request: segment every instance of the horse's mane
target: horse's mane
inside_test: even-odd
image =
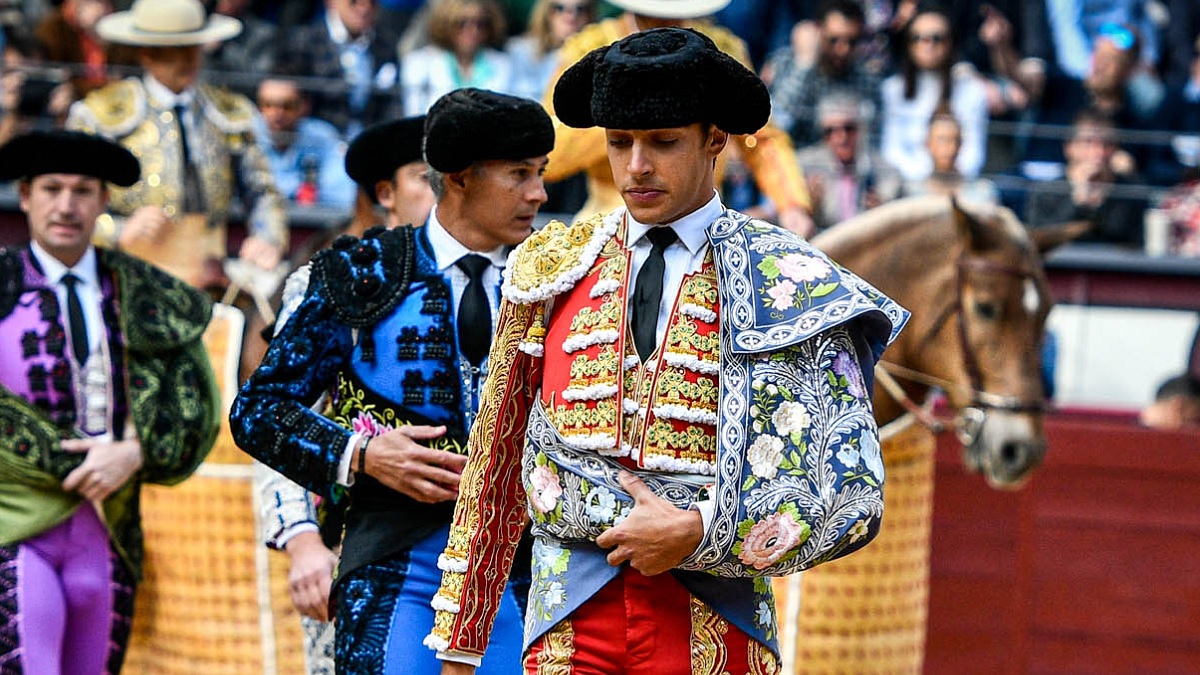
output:
[[[883,241],[893,241],[901,234],[914,234],[924,224],[942,221],[951,213],[951,201],[945,196],[925,195],[895,200],[860,214],[814,236],[811,243],[823,250],[834,250]],[[1006,209],[997,206],[959,200],[960,207],[981,222],[1000,223],[1010,237],[1020,240],[1026,238],[1023,226],[1012,216],[1005,217]]]

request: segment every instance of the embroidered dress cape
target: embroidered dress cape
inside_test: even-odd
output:
[[[628,280],[623,208],[567,227],[556,221],[516,249],[506,270],[500,322],[491,353],[492,373],[485,388],[448,546],[442,561],[443,583],[433,606],[440,611],[426,644],[441,651],[482,654],[499,592],[527,517],[533,519],[533,581],[526,624],[527,646],[617,575],[594,538],[624,518],[633,505],[615,478],[619,468],[633,469],[658,494],[683,509],[708,501],[712,509],[701,546],[672,573],[694,594],[758,641],[775,650],[774,607],[767,576],[789,574],[854,551],[875,536],[882,511],[883,466],[869,398],[872,366],[906,321],[908,312],[789,232],[728,209],[707,228],[711,257],[683,283],[663,343],[643,368],[633,353],[625,321]]]
[[[107,312],[103,312],[112,364],[112,431],[118,435],[125,428],[127,414],[142,446],[144,467],[103,503],[103,516],[120,557],[135,577],[140,577],[143,549],[138,500],[141,482],[176,484],[190,475],[206,456],[217,434],[220,406],[215,381],[201,338],[211,314],[211,303],[205,296],[145,263],[118,252],[96,249]],[[0,546],[19,542],[66,521],[79,507],[89,508],[77,494],[62,491],[61,482],[86,456],[61,450],[60,440],[75,437],[75,406],[69,365],[63,358],[64,315],[47,280],[33,262],[28,248],[0,249],[0,330],[7,326],[23,334],[22,345],[5,344],[5,381],[26,381],[27,391],[18,392],[0,386]],[[34,362],[44,358],[57,359],[47,380],[39,375],[46,366]]]

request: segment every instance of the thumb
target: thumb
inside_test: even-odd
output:
[[[96,441],[89,439],[66,439],[61,441],[61,447],[63,451],[74,453],[80,453],[89,451]]]
[[[630,496],[634,499],[635,503],[645,499],[657,497],[642,480],[632,473],[628,471],[623,470],[618,473],[618,481]]]

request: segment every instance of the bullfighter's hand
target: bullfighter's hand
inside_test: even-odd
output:
[[[703,536],[703,523],[699,511],[680,509],[657,495],[642,481],[630,472],[623,471],[617,476],[623,488],[633,497],[635,504],[628,516],[619,524],[600,535],[596,540],[598,546],[611,550],[607,557],[608,563],[614,567],[627,562],[637,571],[647,576],[657,575],[674,568],[698,548]]]
[[[334,571],[338,557],[322,541],[319,533],[312,531],[304,531],[288,540],[284,548],[290,559],[288,579],[290,597],[294,605],[301,614],[320,621],[329,621],[329,599]]]
[[[137,439],[114,442],[107,439],[69,439],[61,442],[63,451],[78,453],[87,453],[83,463],[66,476],[63,482],[63,489],[69,492],[74,491],[90,501],[101,502],[124,485],[142,467],[143,459],[140,443]]]
[[[447,429],[443,426],[406,425],[371,439],[365,462],[366,473],[388,487],[407,495],[420,502],[433,503],[452,500],[457,497],[460,477],[467,458],[459,454],[427,447],[417,442],[441,437]],[[357,467],[359,447],[350,466]]]
[[[169,226],[170,219],[162,208],[158,206],[143,206],[136,209],[127,219],[120,233],[117,244],[122,247],[128,247],[140,241],[151,242],[159,242]]]
[[[815,232],[815,224],[813,219],[807,211],[799,207],[794,207],[781,210],[778,216],[778,225],[783,228],[801,236],[807,239]]]
[[[282,259],[284,251],[278,246],[264,239],[254,236],[249,236],[243,242],[239,250],[239,257],[265,270],[271,270],[278,266]]]

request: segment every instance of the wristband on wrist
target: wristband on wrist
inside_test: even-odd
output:
[[[365,475],[365,460],[369,443],[372,437],[368,436],[364,438],[359,450],[357,466],[357,473]]]

